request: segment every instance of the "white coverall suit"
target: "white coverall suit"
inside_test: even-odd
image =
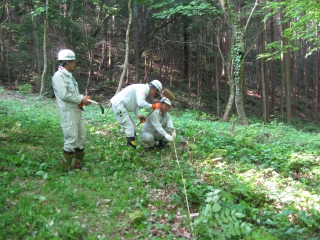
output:
[[[163,115],[161,114],[160,109],[158,109],[148,116],[147,120],[144,124],[142,131],[142,139],[146,147],[152,147],[155,145],[155,141],[160,141],[167,142],[165,136],[167,133],[170,134],[170,129],[174,129],[173,122],[171,116],[168,112]]]
[[[86,132],[82,118],[82,112],[78,106],[81,102],[83,97],[79,92],[77,83],[70,72],[63,68],[59,67],[59,69],[52,78],[52,82],[55,94],[59,108],[61,119],[61,126],[63,131],[64,139],[64,151],[71,153],[75,152],[75,149],[83,149],[86,136]]]
[[[134,121],[129,114],[129,112],[133,112],[136,117],[140,116],[140,108],[151,109],[152,105],[145,100],[148,95],[150,89],[148,84],[133,84],[128,86],[122,90],[109,100],[112,105],[112,109],[117,121],[122,127],[125,131],[126,137],[129,138],[135,138],[135,132],[136,126]]]

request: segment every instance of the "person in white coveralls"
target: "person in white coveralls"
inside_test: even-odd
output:
[[[171,142],[176,137],[176,133],[174,127],[171,115],[168,112],[172,106],[171,102],[168,98],[164,97],[160,100],[161,105],[160,109],[156,110],[151,114],[148,117],[143,127],[142,132],[142,140],[144,144],[147,149],[156,148],[162,149],[161,148],[165,147],[166,143]],[[158,145],[155,143],[158,142]]]
[[[123,89],[110,99],[112,109],[115,117],[117,121],[121,126],[124,129],[127,141],[127,146],[130,146],[136,149],[136,127],[134,119],[130,116],[130,112],[140,119],[140,122],[144,123],[147,119],[140,114],[140,108],[151,109],[158,109],[162,106],[159,102],[151,104],[146,101],[146,99],[148,96],[152,97],[158,94],[162,91],[162,83],[158,80],[154,80],[147,84],[133,84],[128,86]]]
[[[52,83],[56,99],[58,104],[61,120],[61,125],[63,132],[64,140],[62,164],[64,171],[69,172],[74,168],[85,169],[84,152],[84,144],[86,137],[86,133],[82,117],[82,105],[89,105],[88,96],[85,96],[79,93],[78,85],[71,73],[75,70],[75,54],[72,50],[66,49],[62,49],[58,54],[59,67],[52,78]],[[74,157],[76,163],[72,166]]]

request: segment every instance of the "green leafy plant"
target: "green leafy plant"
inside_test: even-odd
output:
[[[232,209],[225,207],[221,205],[219,200],[220,198],[219,194],[222,190],[213,189],[211,192],[206,194],[207,198],[205,208],[200,212],[200,216],[194,220],[195,232],[198,236],[207,237],[211,239],[226,239],[237,236],[239,237],[250,234],[252,230],[251,224],[241,220],[246,216],[241,213],[236,211],[236,209]]]

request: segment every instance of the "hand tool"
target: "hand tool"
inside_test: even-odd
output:
[[[103,106],[99,103],[90,99],[87,100],[91,103],[93,103],[100,106],[102,114],[104,114],[104,110]]]

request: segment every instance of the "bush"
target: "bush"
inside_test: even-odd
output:
[[[30,84],[25,84],[21,86],[19,86],[19,92],[24,94],[28,94],[32,93],[32,85]]]

